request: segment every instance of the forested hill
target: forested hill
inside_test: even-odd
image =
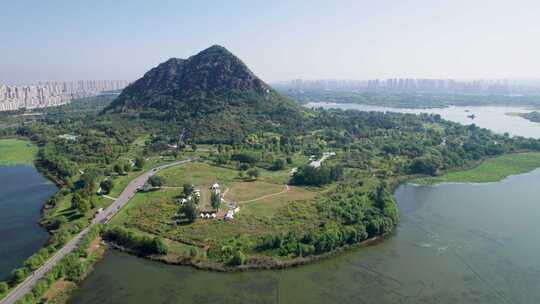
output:
[[[230,139],[257,131],[277,129],[284,130],[298,130],[303,124],[303,111],[296,103],[281,95],[260,79],[238,58],[223,47],[215,45],[187,59],[172,58],[150,70],[142,77],[126,88],[112,104],[105,109],[105,113],[171,122],[199,141],[212,140],[219,138]]]

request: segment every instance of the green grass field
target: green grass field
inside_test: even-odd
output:
[[[540,167],[540,153],[531,153],[523,153],[509,154],[485,160],[479,165],[473,169],[448,173],[439,177],[421,178],[414,181],[415,183],[422,184],[433,184],[445,182],[469,182],[476,183],[495,182],[503,179],[509,176],[528,172]]]
[[[171,252],[167,258],[186,257],[192,247],[185,244],[196,244],[199,249],[197,256],[204,257],[204,248],[210,245],[222,242],[240,235],[252,240],[272,232],[304,231],[318,225],[317,212],[312,200],[319,192],[299,187],[290,187],[289,191],[282,193],[286,185],[277,181],[289,175],[286,170],[276,172],[261,170],[261,175],[257,181],[244,181],[238,177],[238,170],[214,166],[206,163],[191,163],[185,165],[166,169],[159,173],[165,180],[165,185],[176,188],[163,188],[159,190],[146,193],[138,193],[112,220],[111,224],[125,226],[141,233],[160,236],[169,242]],[[180,207],[173,199],[180,194],[182,184],[188,182],[194,184],[196,188],[202,189],[216,181],[229,190],[225,198],[229,201],[246,201],[239,204],[240,210],[233,221],[227,222],[220,218],[212,220],[198,219],[195,223],[176,225],[175,219]],[[260,198],[265,198],[254,201],[249,200]]]
[[[197,163],[191,163],[180,166],[168,168],[158,173],[158,175],[164,177],[164,186],[175,187],[181,187],[185,183],[190,183],[197,186],[206,185],[210,185],[216,182],[220,183],[222,185],[227,185],[237,178],[238,171],[231,169],[213,166],[205,163]]]
[[[37,147],[28,141],[21,140],[17,139],[0,139],[0,165],[28,164],[32,164],[38,151]]]
[[[225,198],[232,201],[236,202],[247,201],[260,197],[271,194],[280,192],[284,190],[284,185],[257,181],[251,182],[235,182],[231,184]]]

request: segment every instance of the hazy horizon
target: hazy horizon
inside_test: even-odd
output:
[[[296,79],[328,79],[361,80],[381,78],[480,79],[540,79],[540,44],[533,39],[540,29],[537,17],[540,13],[540,3],[536,1],[515,1],[511,4],[506,1],[451,1],[440,3],[424,0],[402,2],[384,1],[342,1],[338,4],[321,1],[276,1],[270,5],[254,1],[236,1],[232,3],[205,3],[164,1],[154,5],[144,1],[79,3],[67,1],[23,1],[4,3],[3,10],[9,13],[0,20],[0,33],[4,39],[4,48],[0,49],[0,83],[32,83],[51,80],[116,79],[136,80],[148,70],[171,57],[186,58],[214,44],[223,45],[240,58],[262,79],[271,83]]]

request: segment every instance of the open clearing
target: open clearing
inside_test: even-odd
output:
[[[0,139],[0,165],[30,164],[32,164],[34,160],[38,150],[36,146],[31,143],[27,141],[16,139]]]
[[[311,228],[319,223],[313,201],[318,192],[300,187],[290,187],[276,181],[288,175],[286,170],[274,172],[261,170],[261,175],[257,181],[246,181],[238,177],[238,170],[215,166],[205,163],[192,163],[181,166],[167,169],[159,173],[165,180],[166,187],[152,192],[136,194],[130,203],[113,218],[111,225],[123,225],[141,232],[160,236],[170,242],[171,248],[170,258],[173,259],[186,256],[193,246],[201,249],[213,244],[241,235],[252,239],[270,233],[300,231]],[[240,211],[232,221],[227,222],[221,219],[198,219],[192,224],[176,224],[175,219],[180,207],[174,200],[180,195],[183,183],[193,183],[196,189],[207,190],[215,181],[221,184],[223,189],[228,188],[225,200],[239,202]],[[203,251],[196,254],[202,255]]]
[[[226,185],[237,179],[237,171],[231,169],[213,166],[205,163],[190,163],[185,165],[166,169],[159,173],[158,175],[164,177],[164,186],[175,187],[181,187],[185,183],[190,183],[197,186],[210,185],[217,181],[222,185]]]
[[[278,193],[284,190],[284,185],[270,183],[257,181],[251,182],[235,182],[230,185],[227,193],[224,198],[229,201],[239,202],[243,202],[259,198],[263,196],[269,195],[273,194]]]
[[[540,153],[532,153],[521,153],[509,154],[485,160],[479,165],[473,169],[462,171],[452,172],[439,177],[427,178],[422,178],[415,181],[416,183],[423,184],[432,184],[444,182],[471,182],[475,183],[494,182],[501,180],[509,176],[529,172],[540,166]]]

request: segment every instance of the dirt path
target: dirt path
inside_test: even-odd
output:
[[[275,193],[269,194],[256,198],[248,200],[236,202],[239,204],[252,202],[264,199],[282,194],[288,192],[290,189],[289,185],[285,185],[285,186],[284,190]],[[230,189],[228,189],[224,192],[223,197],[223,199],[225,199],[225,195],[228,191]]]

